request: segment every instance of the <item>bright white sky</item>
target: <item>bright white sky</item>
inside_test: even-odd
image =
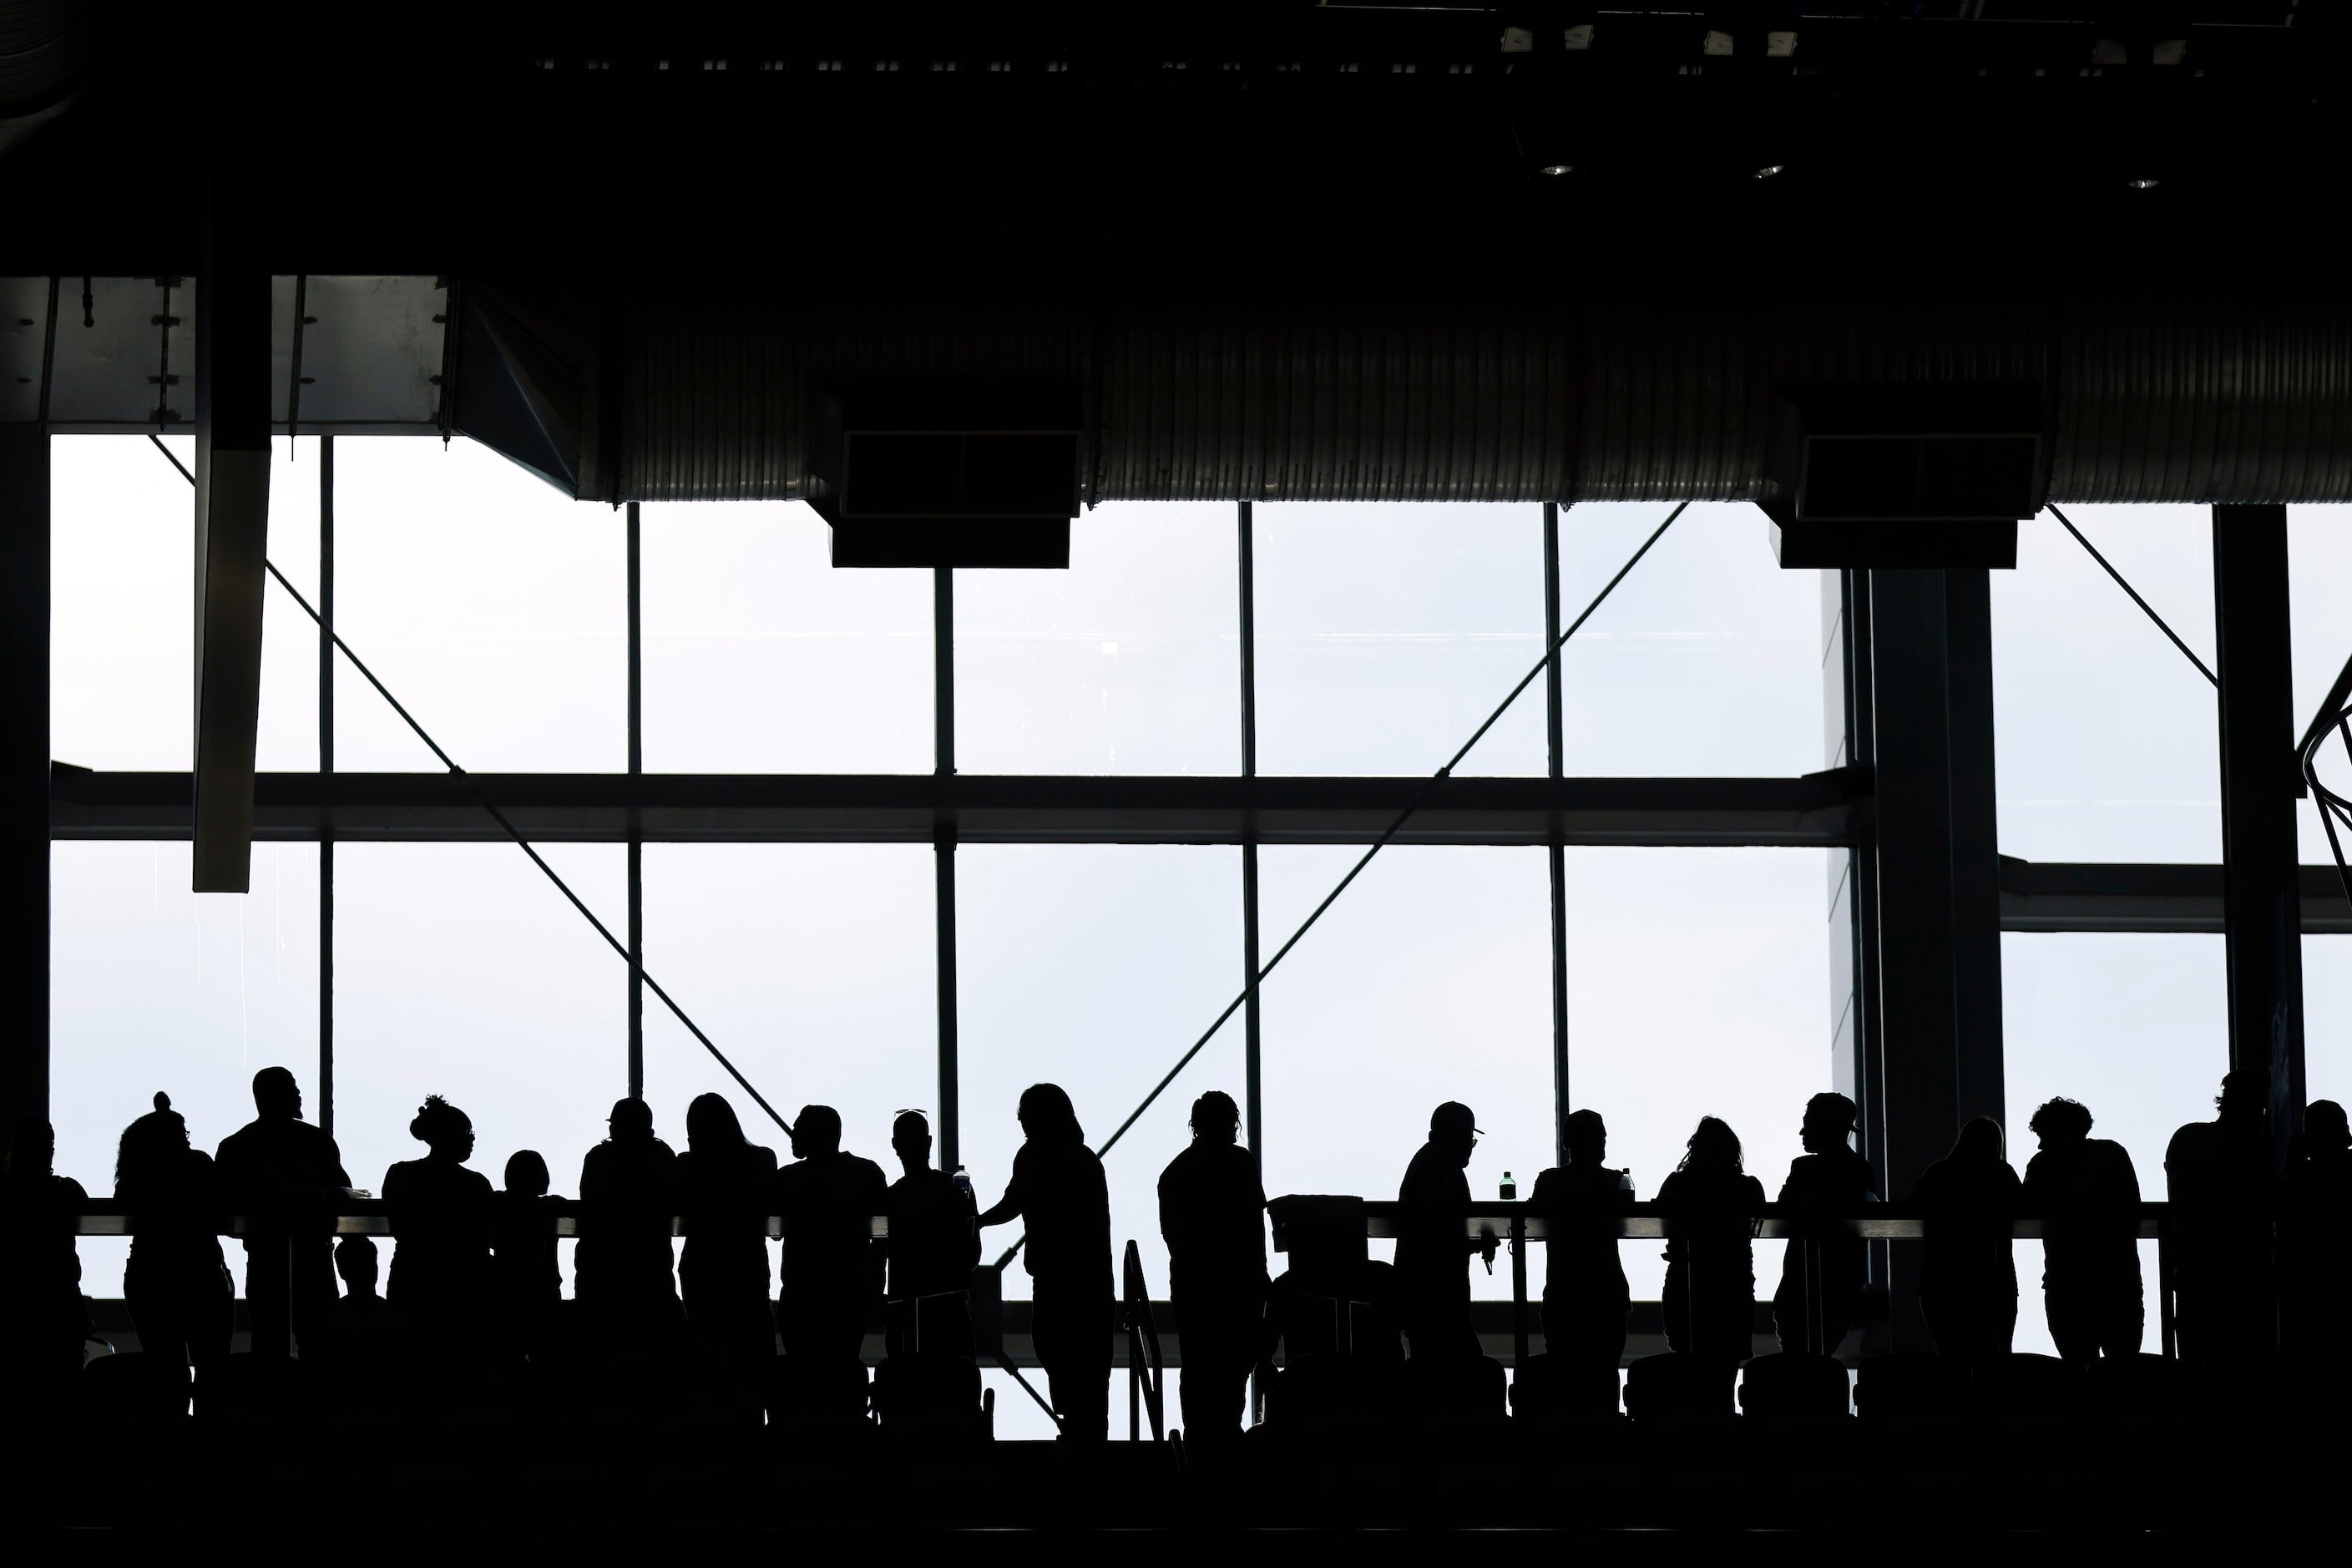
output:
[[[1391,1193],[1437,1100],[1468,1100],[1485,1129],[1473,1182],[1531,1181],[1552,1149],[1547,895],[1541,850],[1404,848],[1383,854],[1265,987],[1267,1190]],[[347,439],[337,447],[339,626],[400,698],[469,771],[616,771],[626,765],[623,523],[465,442]],[[516,849],[497,845],[337,847],[337,1132],[360,1184],[416,1152],[404,1124],[427,1091],[471,1112],[492,1180],[514,1148],[539,1148],[567,1191],[625,1072],[623,968]],[[1653,1194],[1698,1114],[1725,1115],[1769,1185],[1787,1168],[1803,1098],[1829,1083],[1828,855],[1816,850],[1570,850],[1572,1099],[1609,1117],[1612,1156]],[[54,849],[53,1065],[60,1169],[106,1191],[118,1130],[165,1089],[208,1147],[247,1118],[250,1070],[282,1061],[316,1091],[318,858],[314,846],[258,845],[248,897],[192,896],[184,844],[65,844]],[[964,1157],[984,1195],[999,1191],[1018,1139],[1013,1100],[1031,1080],[1062,1081],[1096,1139],[1108,1133],[1240,985],[1237,849],[971,847],[959,854]],[[1256,510],[1259,768],[1267,773],[1428,773],[1541,653],[1538,507],[1265,505]],[[799,505],[645,507],[646,752],[650,772],[930,771],[929,574],[829,570],[824,526]],[[838,1106],[853,1149],[885,1157],[891,1114],[934,1102],[931,852],[901,846],[647,847],[646,963],[786,1116],[809,1101]],[[966,773],[1220,773],[1239,763],[1234,517],[1229,507],[1115,505],[1077,522],[1070,572],[958,574],[958,764]],[[2218,791],[2210,688],[2047,517],[2024,524],[2019,570],[1992,578],[2003,852],[2042,860],[2217,859]],[[1706,505],[1686,513],[1568,648],[1565,732],[1570,773],[1790,775],[1823,765],[1821,580],[1778,570],[1759,513]],[[97,769],[186,769],[190,758],[191,492],[142,437],[61,437],[55,442],[54,755]],[[2158,1189],[2164,1138],[2207,1106],[2225,1053],[2219,937],[2009,936],[2002,944],[2011,1121],[2059,1091],[2083,1099]],[[2209,525],[2200,508],[2081,508],[2069,513],[2195,648],[2213,647]],[[1115,1226],[1165,1289],[1151,1190],[1200,1089],[1241,1087],[1235,1022],[1109,1155]],[[2297,711],[2317,700],[2352,645],[2345,512],[2309,507],[2294,518]],[[316,634],[273,584],[267,620],[260,766],[316,767]],[[2313,1093],[2351,1099],[2352,962],[2337,938],[2305,943]],[[1664,514],[1664,506],[1580,506],[1563,515],[1563,601],[1572,616]],[[758,1133],[759,1113],[656,1004],[647,1023],[647,1098],[673,1140],[693,1094],[726,1091]],[[337,677],[337,766],[350,772],[436,766],[348,666]],[[307,594],[317,582],[316,442],[280,443],[270,553]],[[1263,928],[1269,954],[1357,854],[1293,847],[1263,852]],[[1472,752],[1465,772],[1543,772],[1541,683]],[[622,849],[553,847],[551,860],[616,930],[625,916]],[[118,1292],[121,1243],[83,1244],[91,1292]],[[1661,1265],[1629,1246],[1635,1293],[1654,1294]],[[2030,1288],[2019,1348],[2047,1343]],[[1009,1388],[998,1395],[1008,1435],[1033,1415]],[[2303,858],[2326,858],[2313,818]]]

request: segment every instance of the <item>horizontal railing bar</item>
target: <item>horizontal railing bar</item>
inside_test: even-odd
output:
[[[1752,1214],[1698,1213],[1639,1203],[1615,1215],[1577,1216],[1565,1226],[1525,1202],[1471,1205],[1460,1213],[1465,1238],[1509,1239],[1515,1220],[1527,1241],[1549,1240],[1556,1234],[1594,1238],[1613,1233],[1619,1240],[1667,1239],[1678,1220],[1692,1226],[1696,1234],[1719,1235],[1727,1224],[1746,1221],[1756,1239],[1784,1239],[1800,1236],[1908,1239],[1930,1237],[1939,1221],[1956,1234],[1982,1234],[1987,1217],[1937,1213],[1911,1205],[1873,1205],[1842,1215],[1769,1205]],[[380,1206],[351,1208],[334,1216],[334,1235],[397,1236],[390,1213]],[[134,1235],[138,1216],[122,1209],[90,1207],[78,1215],[78,1236],[116,1237]],[[1362,1205],[1368,1239],[1395,1239],[1402,1230],[1407,1205],[1370,1200]],[[2165,1203],[2144,1203],[2136,1210],[2135,1233],[2143,1239],[2158,1239],[2173,1209]],[[2042,1239],[2050,1215],[2019,1215],[2010,1221],[2013,1238]],[[218,1234],[238,1238],[257,1232],[253,1215],[230,1215],[222,1221]],[[550,1222],[558,1239],[580,1237],[582,1215],[553,1215]],[[876,1215],[867,1222],[870,1238],[886,1241],[890,1234],[887,1215]],[[782,1239],[782,1216],[768,1215],[760,1222],[768,1239]],[[675,1215],[670,1223],[672,1237],[688,1236],[687,1217]],[[1279,1223],[1274,1227],[1276,1250],[1286,1250],[1286,1238]]]

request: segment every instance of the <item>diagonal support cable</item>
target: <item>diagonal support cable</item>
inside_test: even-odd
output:
[[[464,780],[474,799],[539,868],[616,953],[627,962],[628,950],[462,768],[443,749],[272,562],[264,561],[266,569],[430,751],[453,775]],[[789,1134],[792,1127],[650,973],[640,971],[645,984],[772,1121]],[[148,438],[193,485],[194,474],[152,433]]]
[[[2045,508],[2076,540],[2092,557],[2208,680],[2218,689],[2218,679],[2214,673],[2107,560],[2054,504]]]
[[[1411,800],[1258,972],[1260,984],[1412,817],[1424,805],[1433,791],[1448,777],[1510,706],[1548,667],[1553,654],[1576,634],[1690,504],[1679,502],[1564,631],[1548,645],[1543,655],[1443,766],[1423,783]],[[1095,1152],[1098,1157],[1109,1152],[1245,1002],[1247,989],[1230,1002],[1134,1110]],[[1001,1255],[994,1267],[1004,1268],[1025,1244],[1025,1234]]]

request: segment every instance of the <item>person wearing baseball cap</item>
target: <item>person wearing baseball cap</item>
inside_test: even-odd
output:
[[[1491,1237],[1475,1240],[1465,1236],[1463,1219],[1472,1197],[1465,1172],[1480,1134],[1472,1110],[1460,1102],[1446,1101],[1432,1111],[1427,1142],[1412,1157],[1399,1191],[1400,1203],[1408,1205],[1402,1217],[1394,1264],[1400,1317],[1412,1356],[1476,1357],[1481,1352],[1470,1315],[1469,1257],[1478,1253],[1491,1263],[1496,1246]]]

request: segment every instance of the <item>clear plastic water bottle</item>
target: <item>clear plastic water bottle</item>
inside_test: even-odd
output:
[[[952,1180],[955,1187],[967,1202],[976,1202],[974,1185],[964,1166],[959,1165],[953,1170]]]
[[[1515,1179],[1511,1172],[1506,1171],[1501,1178],[1499,1195],[1502,1202],[1512,1202],[1517,1200],[1517,1191]]]

